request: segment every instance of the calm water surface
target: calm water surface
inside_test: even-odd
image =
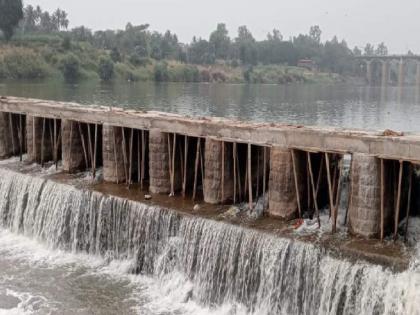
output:
[[[189,115],[226,117],[251,121],[278,122],[311,125],[346,127],[365,129],[390,129],[406,131],[420,131],[420,91],[413,87],[400,88],[396,87],[369,87],[344,84],[336,85],[292,85],[288,86],[268,85],[201,84],[181,83],[138,83],[104,84],[93,82],[86,82],[75,85],[56,83],[0,83],[0,94],[66,101],[73,101],[85,104],[112,105],[126,108],[164,111]]]

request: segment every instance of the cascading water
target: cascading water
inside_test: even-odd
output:
[[[363,263],[354,263],[331,257],[326,251],[308,243],[284,239],[257,231],[219,222],[183,215],[176,212],[76,188],[44,179],[0,169],[0,227],[47,244],[51,248],[105,257],[110,260],[131,260],[131,272],[148,276],[173,293],[179,289],[178,283],[189,284],[188,289],[178,298],[186,303],[190,301],[211,308],[230,305],[230,314],[246,313],[251,314],[420,314],[420,269],[415,260],[408,271],[396,274],[381,267]],[[171,282],[177,284],[168,287]]]

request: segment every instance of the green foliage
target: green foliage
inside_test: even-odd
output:
[[[62,42],[62,48],[65,50],[70,50],[72,45],[71,40],[72,39],[68,36],[64,37],[64,38]]]
[[[42,57],[32,51],[20,49],[5,49],[1,55],[0,53],[0,78],[9,79],[42,79],[47,77],[50,73],[50,69]]]
[[[17,26],[19,22],[23,17],[23,7],[22,0],[0,0],[0,29],[3,33],[4,36],[7,41],[10,40],[13,35],[14,31]]]
[[[100,78],[104,81],[108,81],[112,79],[114,75],[114,63],[111,58],[102,56],[99,61],[98,72]]]
[[[71,82],[77,81],[81,76],[80,61],[78,57],[72,53],[67,53],[69,54],[64,55],[60,61],[60,65],[59,67],[62,72],[63,75],[65,80]]]
[[[157,82],[162,82],[167,81],[169,80],[169,76],[168,65],[166,62],[160,62],[156,64],[154,68],[154,77]]]

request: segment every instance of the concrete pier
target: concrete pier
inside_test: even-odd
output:
[[[26,121],[26,132],[27,148],[28,160],[30,161],[39,163],[51,161],[53,158],[53,144],[51,128],[49,122],[45,118],[45,125],[44,122],[44,118],[37,117],[28,115]],[[42,149],[42,143],[44,144]]]
[[[269,205],[268,214],[273,217],[276,217],[288,220],[298,217],[298,206],[297,197],[292,158],[292,153],[290,149],[286,149],[273,147],[271,150],[270,163],[269,190]],[[300,154],[295,154],[299,156],[295,158],[298,179],[304,178],[305,165],[302,161]],[[306,180],[297,183],[301,197],[302,195],[303,197]]]
[[[84,154],[78,128],[78,123],[70,120],[63,120],[61,125],[62,131],[63,168],[65,172],[71,173],[75,173],[82,170],[86,169],[84,158]]]
[[[211,204],[216,204],[223,203],[230,199],[233,199],[233,170],[232,163],[233,159],[232,152],[232,145],[219,141],[207,138],[205,142],[205,169],[206,171],[204,177],[204,202]],[[224,151],[224,159],[222,159],[222,151]],[[222,179],[222,174],[224,171],[224,179]]]
[[[378,237],[380,233],[381,215],[381,177],[380,160],[374,156],[357,153],[353,155],[352,164],[351,191],[351,196],[349,214],[350,231],[354,234],[369,238]],[[385,225],[388,226],[391,218],[391,209],[390,198],[384,199],[384,215]],[[385,196],[393,195],[389,189],[389,184],[383,187],[386,189]],[[390,183],[387,175],[383,182]],[[389,173],[385,171],[385,176]]]
[[[160,194],[169,194],[171,191],[171,185],[169,165],[168,137],[167,133],[163,133],[158,130],[150,130],[149,137],[149,161],[150,165],[149,169],[150,177],[150,182],[149,189],[151,193]]]
[[[107,124],[103,124],[103,168],[104,180],[108,182],[117,183],[121,183],[126,182],[127,178],[126,170],[124,164],[123,148],[122,144],[123,140],[122,135],[122,128],[118,127],[111,126]]]

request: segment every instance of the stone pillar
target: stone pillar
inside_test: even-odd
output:
[[[399,66],[398,79],[398,84],[401,88],[404,84],[405,67],[405,65],[404,61],[402,58],[399,62]]]
[[[41,163],[42,157],[42,144],[43,122],[43,118],[27,115],[26,122],[27,153],[28,161],[33,162]],[[44,162],[51,161],[53,157],[53,145],[51,139],[50,127],[48,119],[46,120],[44,135],[44,147],[43,152],[44,158]]]
[[[158,130],[150,130],[149,135],[149,168],[150,184],[149,189],[151,193],[160,194],[169,194],[171,190],[169,167],[168,139],[166,133],[163,133]]]
[[[62,140],[62,151],[63,169],[65,172],[74,173],[83,169],[86,168],[83,149],[80,135],[77,122],[69,120],[62,120],[61,124],[62,132],[61,130]]]
[[[205,141],[205,150],[204,154],[205,166],[204,189],[204,202],[211,204],[217,204],[225,202],[228,200],[233,198],[233,167],[232,146],[229,146],[221,141],[214,140],[207,138]],[[222,174],[223,162],[224,164],[224,178],[223,199],[222,196]],[[222,149],[223,143],[225,146],[225,152],[224,161],[222,161]]]
[[[103,152],[103,173],[105,182],[117,183],[121,183],[126,181],[126,176],[124,168],[124,162],[122,144],[122,128],[112,126],[105,124],[103,126],[103,146],[102,144]],[[114,134],[115,136],[115,143],[114,140]]]
[[[382,62],[382,78],[381,82],[382,86],[387,86],[389,81],[389,64],[386,60]]]
[[[273,147],[271,150],[270,165],[269,188],[269,207],[268,214],[273,217],[276,217],[288,220],[295,219],[298,215],[298,207],[295,184],[291,149],[286,149]],[[306,167],[305,165],[306,161],[304,157],[300,153],[296,152],[296,165],[298,176],[298,185],[300,190],[301,202],[305,199],[303,198],[306,181],[305,173]]]
[[[373,76],[372,61],[368,60],[366,62],[366,75],[367,81],[369,85],[372,85],[373,81]]]
[[[364,154],[354,153],[352,160],[351,187],[351,191],[349,215],[349,219],[350,233],[368,238],[377,237],[380,233],[381,211],[381,189],[380,160],[373,156]],[[388,221],[391,215],[390,210],[389,203],[386,201],[385,214],[386,221]],[[388,196],[387,190],[384,196]],[[387,178],[384,183],[387,184]],[[389,173],[385,170],[385,174]]]
[[[12,153],[12,149],[10,135],[9,118],[8,113],[2,112],[0,112],[0,158],[3,159],[8,158]]]

